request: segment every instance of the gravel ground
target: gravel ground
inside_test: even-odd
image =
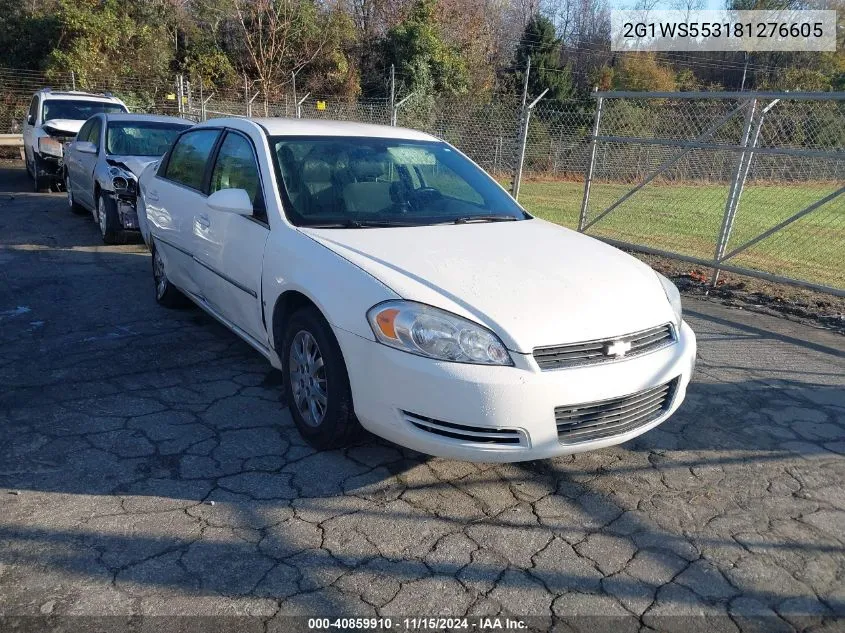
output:
[[[103,247],[93,222],[68,212],[62,194],[29,194],[21,169],[0,169],[0,629],[29,622],[104,623],[72,616],[112,616],[122,631],[128,616],[240,616],[238,631],[308,628],[291,615],[468,616],[517,615],[537,629],[594,630],[842,631],[845,624],[845,338],[774,317],[687,299],[686,317],[699,337],[699,364],[684,407],[663,426],[623,446],[572,457],[515,465],[472,464],[429,458],[371,438],[347,450],[316,453],[299,438],[285,409],[278,373],[246,345],[198,310],[166,311],[155,305],[148,254],[138,245]]]

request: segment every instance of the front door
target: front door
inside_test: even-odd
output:
[[[73,193],[79,202],[83,202],[92,209],[96,219],[97,207],[94,192],[94,173],[99,153],[103,151],[101,145],[103,118],[96,117],[88,122],[92,124],[86,140],[94,144],[97,149],[97,153],[92,153],[75,152],[75,159],[78,163],[78,184]]]
[[[234,213],[212,209],[207,205],[195,211],[194,224],[195,252],[197,281],[206,300],[213,309],[264,347],[269,347],[267,331],[264,325],[261,304],[261,283],[264,249],[269,233],[259,170],[251,141],[238,132],[228,131],[220,146],[210,176],[209,195],[221,189],[234,188],[246,190],[253,203],[253,216],[247,217]]]
[[[86,183],[82,176],[83,168],[81,157],[85,155],[78,150],[77,144],[88,140],[92,129],[98,122],[94,119],[90,119],[82,126],[73,143],[69,145],[64,157],[64,164],[69,177],[75,203],[88,205],[88,200],[83,190],[92,184]]]
[[[213,150],[221,133],[220,129],[204,128],[184,133],[177,139],[169,156],[144,192],[144,202],[149,226],[155,248],[160,249],[168,278],[172,283],[182,290],[195,295],[203,294],[196,280],[194,221],[195,214],[206,208],[204,186],[206,170]]]

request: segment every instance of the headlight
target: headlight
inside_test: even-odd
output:
[[[680,329],[682,318],[682,308],[681,299],[679,291],[672,281],[659,273],[656,273],[663,287],[666,296],[673,310],[675,317],[675,325]]]
[[[123,191],[133,192],[135,188],[135,183],[134,176],[128,172],[115,166],[109,167],[109,175],[112,176],[112,186],[115,191],[125,192]]]
[[[38,143],[39,147],[39,151],[43,154],[59,157],[63,157],[63,145],[57,140],[50,137],[40,137]]]
[[[441,360],[474,364],[497,365],[514,365],[506,348],[495,334],[482,326],[449,312],[423,304],[407,301],[388,301],[375,306],[368,311],[367,317],[377,340],[384,344],[413,354]]]

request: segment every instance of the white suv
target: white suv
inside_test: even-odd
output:
[[[75,91],[56,91],[46,88],[34,93],[23,127],[23,136],[27,171],[33,179],[35,191],[40,191],[62,183],[64,145],[74,138],[86,120],[100,112],[128,112],[126,105],[120,100],[110,95],[94,94]]]

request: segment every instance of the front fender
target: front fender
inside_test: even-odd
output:
[[[400,298],[396,293],[368,273],[294,228],[286,226],[271,232],[266,244],[262,277],[263,308],[271,345],[275,348],[274,334],[272,326],[274,313],[279,299],[285,292],[294,291],[301,293],[313,302],[332,326],[371,340],[374,336],[366,319],[366,311],[377,303],[387,300]]]

